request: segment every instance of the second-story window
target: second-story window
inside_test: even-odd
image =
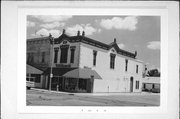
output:
[[[113,69],[115,68],[115,57],[116,55],[111,53],[110,56],[110,68]]]
[[[73,48],[71,48],[71,56],[70,63],[74,63],[74,59],[75,49]]]
[[[58,55],[58,49],[56,47],[54,50],[54,63],[57,63]]]
[[[125,71],[129,70],[128,69],[128,59],[125,59]]]
[[[68,48],[66,46],[65,48],[61,48],[61,54],[60,63],[67,63],[68,52]]]
[[[136,65],[136,73],[138,73],[138,65]]]
[[[41,63],[44,63],[45,61],[45,52],[42,52],[42,58]]]
[[[30,62],[33,63],[34,63],[34,53],[31,53],[30,56]]]
[[[93,66],[96,66],[96,61],[97,51],[94,51],[93,49]]]
[[[30,54],[31,53],[27,53],[27,63],[31,62],[30,61],[30,57],[31,59]]]

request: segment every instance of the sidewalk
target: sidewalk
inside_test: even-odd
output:
[[[109,92],[105,93],[73,93],[69,92],[57,91],[52,90],[50,91],[46,89],[32,88],[30,89],[33,90],[34,90],[42,92],[52,93],[65,94],[70,95],[85,96],[105,96],[120,95],[129,95],[127,96],[132,95],[160,95],[160,93],[156,93],[144,92],[132,92],[134,93],[126,92],[113,92],[107,93]]]

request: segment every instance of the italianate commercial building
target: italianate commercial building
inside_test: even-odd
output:
[[[43,72],[41,75],[41,79],[38,86],[42,88],[60,91],[75,92],[85,92],[89,93],[108,92],[141,92],[141,83],[143,71],[143,63],[136,58],[137,52],[132,53],[119,48],[116,42],[116,38],[111,44],[106,44],[96,40],[86,37],[84,31],[82,34],[78,31],[76,36],[70,36],[65,33],[64,29],[62,35],[57,38],[50,37],[43,37],[31,39],[27,39],[27,64],[37,68]],[[51,79],[50,74],[53,74]]]

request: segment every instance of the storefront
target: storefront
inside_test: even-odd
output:
[[[160,77],[146,77],[142,79],[142,91],[146,91],[151,92],[160,93]]]
[[[27,64],[26,69],[26,85],[30,84],[29,83],[33,84],[33,87],[31,84],[31,87],[42,88],[42,75],[43,71],[32,66]]]
[[[51,83],[51,90],[61,91],[70,92],[84,92],[89,93],[93,92],[93,87],[94,79],[102,79],[97,73],[96,71],[90,69],[80,68],[53,68],[53,77]],[[45,71],[46,75],[49,75],[49,71]],[[50,77],[48,81],[48,87],[49,85],[50,79]]]
[[[79,78],[80,79],[76,78],[71,78],[58,76],[54,76],[52,79],[51,89],[54,90],[60,91],[75,92],[87,92],[87,87],[88,83],[87,85],[89,79],[85,79]]]

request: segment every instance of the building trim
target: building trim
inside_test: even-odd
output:
[[[54,39],[56,41],[53,43],[58,44],[60,44],[63,40],[67,40],[71,43],[78,42],[80,42],[90,45],[106,50],[111,50],[109,49],[114,48],[118,54],[124,55],[125,56],[130,57],[134,59],[136,58],[137,52],[133,53],[123,50],[119,48],[116,42],[113,42],[109,44],[110,45],[97,41],[92,39],[84,36],[69,36],[65,34],[63,34],[59,37]]]

